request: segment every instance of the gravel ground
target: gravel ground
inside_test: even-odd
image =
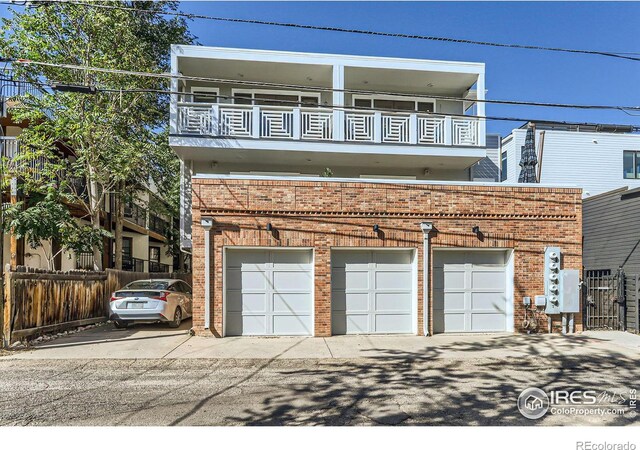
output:
[[[637,388],[640,372],[636,359],[619,355],[612,358],[559,357],[551,359],[537,357],[500,359],[438,360],[399,354],[382,359],[332,360],[225,360],[205,359],[183,360],[11,360],[0,357],[0,424],[5,425],[417,425],[530,425],[534,424],[613,425],[639,424],[638,418],[616,416],[548,415],[536,422],[523,418],[515,407],[520,390],[533,385],[546,389],[603,389],[626,393],[631,388]]]

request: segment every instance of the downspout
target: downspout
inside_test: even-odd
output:
[[[210,244],[210,233],[213,223],[213,219],[210,217],[203,217],[201,220],[201,225],[205,233],[204,239],[205,243],[205,256],[204,254],[205,262],[205,289],[204,296],[205,304],[204,310],[205,314],[204,327],[206,329],[210,329],[210,305],[211,301],[210,288],[210,273],[211,275],[210,260],[211,253]]]
[[[421,222],[420,224],[423,234],[423,330],[424,336],[429,336],[429,308],[430,304],[429,299],[429,264],[430,260],[429,245],[429,235],[433,228],[432,222]]]

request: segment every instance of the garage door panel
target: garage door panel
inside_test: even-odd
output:
[[[242,314],[242,326],[240,334],[245,335],[263,335],[267,333],[266,322],[266,315],[250,315]]]
[[[241,312],[243,311],[251,313],[265,313],[267,309],[267,296],[262,293],[242,293],[240,302],[233,302],[233,296],[231,296],[232,300],[230,303],[235,307],[237,312]]]
[[[366,333],[370,333],[369,326],[369,315],[367,314],[357,315],[359,314],[347,314],[346,317],[346,325],[345,334]]]
[[[465,320],[465,313],[450,313],[444,312],[444,330],[447,332],[462,332],[466,331]]]
[[[311,263],[312,257],[311,252],[304,250],[300,251],[296,250],[288,250],[286,251],[275,251],[271,253],[271,261],[276,267],[280,265],[296,265],[301,267],[307,265]]]
[[[345,281],[345,288],[347,291],[352,290],[365,290],[369,289],[369,273],[366,271],[347,271]]]
[[[310,273],[306,272],[280,271],[273,271],[273,288],[275,292],[292,291],[300,291],[300,287],[308,285],[310,281]]]
[[[334,251],[331,256],[332,266],[339,268],[343,268],[349,265],[367,265],[370,260],[370,251]]]
[[[506,277],[504,270],[500,271],[478,271],[474,270],[472,273],[472,289],[486,289],[495,290],[497,286],[505,286]]]
[[[375,276],[375,289],[380,290],[408,290],[412,288],[412,275],[411,271],[408,271],[376,271]]]
[[[506,312],[506,299],[504,293],[500,292],[473,292],[471,295],[471,308],[475,311],[487,311]]]
[[[508,260],[506,251],[478,251],[446,251],[436,252],[434,256],[434,266],[443,268],[434,270],[433,310],[434,316],[434,332],[488,332],[503,331],[507,329],[506,261]]]
[[[277,293],[273,295],[273,307],[272,309],[274,313],[281,313],[285,312],[293,314],[311,313],[311,298],[310,294],[304,293]]]
[[[465,270],[458,271],[454,271],[444,270],[444,286],[446,286],[446,289],[465,289],[466,285],[465,274]]]
[[[411,250],[385,250],[349,251],[337,250],[332,253],[332,334],[393,333],[412,333],[414,326],[414,286]]]
[[[265,290],[267,286],[268,282],[268,276],[265,272],[257,271],[242,271],[241,278],[241,287],[243,291],[254,290]]]
[[[411,293],[375,293],[375,310],[378,312],[403,312],[407,314],[411,314],[412,301],[412,297]]]
[[[457,310],[464,311],[465,307],[465,292],[444,292],[444,311],[455,311]]]
[[[411,329],[412,323],[411,325],[412,315],[410,314],[375,314],[375,331],[381,333],[403,333]]]
[[[295,315],[273,315],[273,334],[280,335],[307,335],[311,333],[312,329],[312,323],[311,316]]]
[[[374,252],[373,260],[377,265],[378,267],[385,266],[395,267],[402,264],[411,264],[411,253],[403,251],[382,251],[380,252]]]
[[[227,268],[238,268],[244,265],[256,264],[260,264],[264,265],[268,260],[268,251],[252,250],[234,250],[226,253],[226,260]]]
[[[475,313],[471,315],[471,326],[474,331],[483,331],[487,332],[492,331],[504,331],[505,327],[505,318],[504,314],[500,313]]]
[[[226,319],[225,331],[227,335],[307,335],[313,332],[313,300],[312,253],[307,250],[241,250],[228,249],[225,258],[226,265]]]

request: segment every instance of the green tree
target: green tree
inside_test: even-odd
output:
[[[149,91],[168,90],[169,82],[164,79],[46,66],[17,64],[17,74],[35,82],[56,82],[61,84],[95,86],[99,91],[95,94],[45,91],[42,96],[29,96],[12,112],[15,121],[28,121],[29,125],[19,137],[23,150],[19,159],[40,162],[36,171],[22,171],[20,175],[26,196],[41,193],[43,184],[55,181],[61,190],[71,197],[71,203],[80,206],[96,232],[100,229],[105,201],[110,194],[120,196],[145,186],[157,170],[164,171],[155,160],[151,165],[149,155],[155,153],[159,134],[167,127],[168,95]],[[141,1],[120,3],[152,11],[153,13],[93,8],[68,2],[47,2],[23,12],[12,11],[12,17],[3,20],[2,35],[5,57],[51,63],[147,72],[167,72],[170,67],[170,44],[194,43],[184,19],[163,14],[177,9],[177,2],[163,2]],[[93,242],[94,269],[102,269],[101,244]],[[121,256],[121,236],[116,236],[116,256]]]
[[[91,252],[93,246],[100,243],[107,233],[101,229],[96,230],[89,226],[80,224],[73,218],[68,209],[60,197],[60,192],[55,185],[48,185],[45,194],[35,194],[29,197],[24,206],[23,201],[13,205],[6,210],[3,225],[6,231],[11,230],[20,239],[24,239],[33,249],[42,248],[49,269],[53,269],[56,256],[63,252]],[[52,244],[58,243],[57,248]]]

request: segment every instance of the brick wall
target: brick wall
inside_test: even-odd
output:
[[[330,336],[331,330],[330,247],[398,247],[415,248],[418,252],[418,330],[422,331],[422,288],[423,236],[419,222],[432,221],[434,226],[429,249],[448,248],[505,248],[514,250],[514,309],[515,329],[519,332],[525,315],[521,297],[544,293],[544,249],[548,246],[560,246],[563,252],[563,268],[581,269],[582,209],[580,189],[467,185],[418,185],[353,182],[289,180],[226,180],[193,178],[193,240],[194,330],[202,334],[209,334],[204,329],[204,231],[199,224],[202,216],[214,217],[214,227],[211,232],[211,288],[213,307],[211,311],[211,332],[216,336],[222,336],[223,310],[222,250],[224,246],[254,246],[313,247],[315,256],[315,332],[317,336]],[[476,224],[482,231],[481,238],[471,231]],[[576,329],[581,330],[581,316],[576,314]],[[264,230],[270,222],[277,232],[271,233]],[[377,236],[372,229],[377,223],[382,231]],[[540,331],[547,330],[545,321]]]

